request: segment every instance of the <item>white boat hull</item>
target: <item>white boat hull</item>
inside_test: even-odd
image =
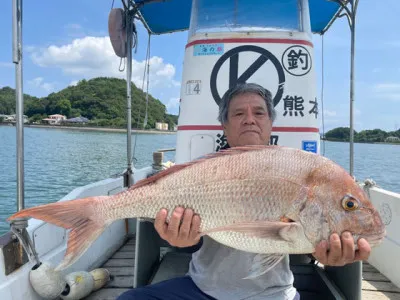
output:
[[[122,246],[128,233],[135,233],[136,229],[136,219],[130,219],[128,225],[129,229],[127,233],[125,220],[120,220],[115,222],[105,230],[102,234],[91,246],[77,262],[62,272],[65,275],[77,271],[89,271],[102,265],[116,250]],[[61,262],[67,247],[67,231],[62,228],[31,218],[28,222],[29,226],[28,231],[38,253],[40,260],[48,262],[55,266]],[[0,250],[0,300],[16,300],[23,299],[38,300],[42,299],[34,290],[31,285],[29,279],[29,275],[31,268],[36,264],[33,262],[28,262],[17,270],[8,275],[5,275],[5,265],[3,252]],[[64,201],[98,195],[109,195],[117,193],[123,190],[123,177],[117,178],[110,178],[81,187],[74,190],[59,201]],[[135,171],[134,180],[136,181],[145,177],[152,171],[151,167]]]
[[[386,226],[387,235],[382,243],[377,247],[373,249],[368,262],[372,265],[384,275],[398,287],[400,288],[400,259],[399,261],[400,248],[400,194],[381,189],[377,187],[368,188],[371,200],[376,208],[377,207]]]

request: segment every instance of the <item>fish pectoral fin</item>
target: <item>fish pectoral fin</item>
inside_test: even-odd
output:
[[[284,257],[286,255],[282,254],[258,254],[254,256],[253,261],[251,267],[249,271],[249,275],[243,278],[244,279],[252,279],[260,276],[266,273],[276,266]]]
[[[229,231],[242,233],[252,237],[264,238],[269,239],[291,242],[294,242],[300,235],[303,231],[302,227],[299,223],[295,222],[264,221],[255,221],[251,222],[242,222],[225,226],[213,228],[202,232],[201,236],[216,232]]]

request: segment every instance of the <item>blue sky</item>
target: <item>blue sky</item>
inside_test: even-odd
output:
[[[39,2],[24,1],[24,92],[39,97],[58,91],[84,78],[88,79],[99,76],[115,76],[124,78],[125,74],[118,71],[120,60],[112,51],[109,45],[107,20],[112,1],[75,0],[65,1],[55,1],[43,0]],[[398,31],[400,27],[400,2],[396,0],[385,0],[385,6],[375,6],[378,1],[360,0],[357,19],[355,125],[356,130],[380,128],[386,130],[400,129],[400,38]],[[350,32],[345,18],[336,21],[324,38],[324,58],[325,78],[324,93],[325,129],[349,125],[349,108]],[[150,93],[163,102],[171,113],[177,114],[184,49],[187,39],[187,31],[161,36],[153,36],[151,42],[151,82]],[[15,87],[14,68],[12,62],[12,0],[3,1],[0,13],[0,36],[2,40],[0,51],[0,87],[7,86]],[[147,34],[139,24],[139,43],[138,52],[134,54],[133,77],[134,82],[141,87],[147,41]],[[321,36],[314,34],[315,63],[319,98],[321,94]],[[116,0],[115,6],[120,7],[120,1]]]

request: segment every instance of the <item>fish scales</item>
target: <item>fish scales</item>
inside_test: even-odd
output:
[[[174,177],[168,177],[161,179],[158,183],[129,191],[118,201],[127,203],[125,207],[121,207],[120,211],[116,212],[111,209],[105,211],[113,213],[106,218],[126,218],[139,215],[144,217],[153,218],[160,208],[164,207],[171,211],[175,208],[177,204],[192,208],[196,213],[200,214],[202,220],[201,231],[241,222],[262,220],[277,221],[288,211],[293,201],[298,200],[299,186],[290,182],[281,181],[289,175],[284,170],[288,170],[293,181],[301,182],[301,168],[296,168],[292,158],[287,166],[283,166],[281,172],[271,174],[275,169],[273,164],[280,164],[279,155],[272,153],[266,156],[261,153],[255,153],[251,156],[244,156],[242,161],[238,161],[242,158],[229,156],[222,157],[221,161],[210,160],[186,169]],[[249,237],[243,234],[225,232],[210,235],[225,244],[236,248],[243,244]],[[257,252],[261,250],[268,251],[265,247],[266,243],[265,239],[253,238],[245,250]],[[131,205],[142,198],[144,194],[148,196],[142,201],[146,205]],[[272,251],[271,243],[267,242]]]
[[[202,211],[196,209],[199,205],[205,209],[209,206],[214,207],[220,212],[226,210],[225,205],[230,206],[238,201],[246,205],[257,205],[251,210],[252,214],[266,210],[261,209],[260,205],[272,203],[266,200],[267,196],[271,197],[278,196],[274,204],[278,212],[282,210],[279,205],[286,205],[282,199],[288,199],[285,195],[285,182],[280,181],[288,176],[283,172],[272,174],[270,166],[276,161],[274,155],[265,156],[260,155],[244,156],[241,162],[241,158],[229,156],[221,157],[221,161],[215,160],[210,160],[183,170],[173,176],[162,178],[155,184],[128,191],[115,202],[126,203],[121,205],[123,217],[135,216],[154,217],[154,213],[158,211],[160,207],[165,207],[170,210],[177,205],[183,205],[193,208],[201,215]],[[291,178],[294,182],[299,181],[300,176],[296,175]],[[294,174],[296,170],[293,165],[288,174]],[[283,187],[279,193],[275,189]],[[131,205],[138,202],[144,205]],[[267,183],[272,182],[271,177],[275,179],[271,185]],[[136,214],[137,208],[142,210]],[[134,211],[129,211],[130,206]],[[107,212],[113,211],[107,208]],[[246,199],[250,201],[242,202]],[[261,203],[256,202],[261,199]],[[107,201],[103,205],[111,202]]]

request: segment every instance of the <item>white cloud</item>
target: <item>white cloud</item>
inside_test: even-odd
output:
[[[79,81],[78,80],[75,80],[71,81],[72,82],[68,85],[71,86],[76,86],[77,85]]]
[[[390,47],[400,47],[400,40],[390,40],[389,42],[388,40],[385,44]]]
[[[336,111],[334,111],[324,110],[324,115],[329,117],[336,116],[337,115]]]
[[[379,98],[383,100],[387,100],[400,101],[400,83],[379,83],[374,86],[373,89],[375,96],[375,97]]]
[[[167,111],[175,110],[177,107],[178,109],[180,98],[170,98],[166,105]]]
[[[0,62],[0,68],[4,67],[5,68],[9,68],[13,67],[13,63],[9,62]]]
[[[65,74],[78,76],[88,79],[101,76],[125,78],[125,71],[120,72],[118,68],[125,69],[126,65],[124,60],[121,62],[120,58],[115,55],[109,37],[92,37],[88,36],[83,38],[73,40],[70,44],[59,46],[53,45],[43,49],[33,49],[31,56],[34,63],[42,67],[47,67],[60,68]],[[175,73],[175,68],[172,64],[165,63],[162,57],[153,56],[150,60],[150,83],[149,90],[153,88],[166,88],[175,87],[181,85],[174,79]],[[143,74],[146,62],[142,61],[139,62],[133,59],[132,64],[132,80],[138,88],[142,87]]]
[[[81,38],[85,36],[85,32],[83,27],[79,24],[71,23],[64,25],[64,29],[67,35],[68,36],[72,38]]]
[[[43,89],[47,92],[50,93],[48,92],[54,91],[54,83],[48,83],[43,81],[45,80],[41,77],[38,77],[28,81],[28,85],[29,84],[35,87]]]
[[[65,29],[78,30],[82,29],[82,26],[79,24],[71,23],[64,26]]]
[[[32,53],[38,50],[39,49],[35,46],[31,45],[26,45],[25,47],[25,51],[28,53]]]
[[[381,92],[385,92],[400,91],[400,83],[379,83],[381,84],[376,84],[374,88],[378,91]]]
[[[394,93],[392,94],[386,94],[385,97],[387,99],[395,101],[400,101],[400,93]]]

